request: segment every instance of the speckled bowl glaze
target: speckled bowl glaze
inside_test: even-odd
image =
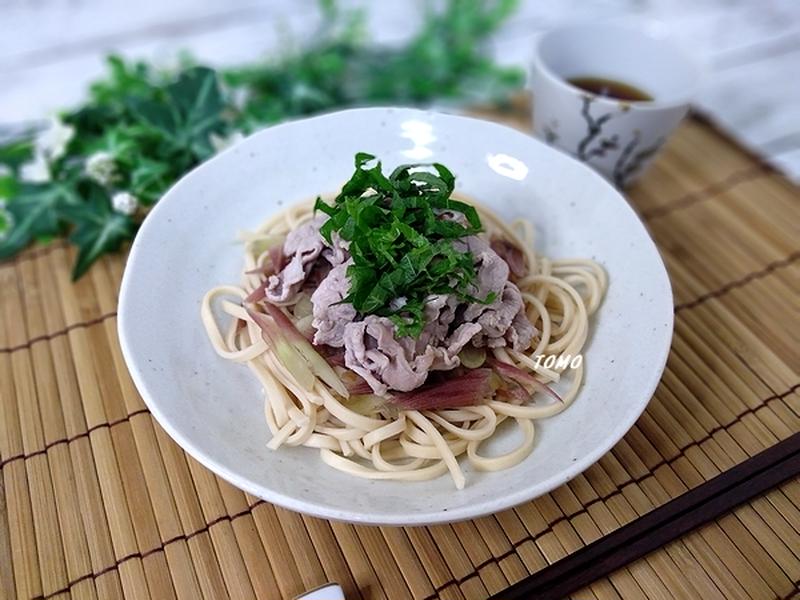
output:
[[[662,260],[644,227],[622,196],[598,174],[575,160],[513,129],[467,117],[400,108],[372,108],[351,110],[275,126],[255,134],[189,173],[167,193],[145,220],[131,251],[122,285],[119,310],[119,333],[124,356],[136,385],[155,418],[186,451],[217,474],[243,490],[283,507],[320,517],[368,524],[421,525],[473,518],[506,509],[545,493],[568,481],[600,458],[625,434],[646,407],[662,374],[671,339],[673,320],[671,288]],[[607,268],[610,290],[591,324],[592,332],[585,353],[586,381],[574,404],[558,416],[537,422],[535,450],[523,463],[505,472],[477,473],[465,465],[467,486],[458,492],[447,475],[428,482],[369,481],[348,476],[322,464],[316,449],[286,448],[273,452],[264,446],[269,438],[260,386],[246,367],[226,362],[215,354],[200,323],[199,308],[202,295],[214,285],[239,282],[242,249],[235,241],[236,231],[254,228],[283,206],[336,190],[352,171],[354,154],[362,150],[380,156],[387,169],[406,162],[440,161],[457,175],[457,190],[488,204],[509,220],[522,215],[535,221],[538,251],[552,257],[594,257]],[[518,433],[509,426],[482,450],[488,454],[510,448]]]

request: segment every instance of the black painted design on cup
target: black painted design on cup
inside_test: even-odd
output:
[[[612,174],[613,181],[617,187],[621,188],[625,187],[632,177],[638,173],[644,165],[645,161],[657,153],[665,141],[665,138],[660,138],[653,144],[637,151],[636,150],[641,141],[641,131],[635,128],[632,139],[626,145],[615,162]]]
[[[619,136],[615,134],[609,137],[602,137],[603,127],[615,114],[610,112],[597,117],[592,116],[590,111],[591,105],[596,97],[589,95],[583,95],[582,100],[581,115],[586,123],[587,127],[586,135],[582,138],[578,144],[576,152],[577,157],[583,161],[587,161],[595,157],[602,157],[612,150],[616,150],[619,146]]]
[[[588,162],[595,158],[601,158],[615,151],[620,150],[619,155],[614,164],[611,177],[615,185],[620,188],[625,187],[634,176],[641,171],[646,161],[657,153],[665,141],[665,137],[660,138],[653,144],[644,148],[638,149],[641,142],[641,133],[640,129],[635,129],[631,138],[625,145],[621,147],[619,134],[603,135],[603,128],[610,120],[616,116],[614,112],[608,112],[596,117],[591,114],[591,106],[596,96],[582,95],[581,115],[586,123],[586,135],[579,141],[576,151],[576,155],[581,161]],[[620,104],[620,115],[630,110],[630,104]]]
[[[545,142],[551,145],[555,144],[558,140],[559,136],[557,132],[558,126],[558,122],[556,119],[552,119],[549,123],[544,125],[543,130]]]

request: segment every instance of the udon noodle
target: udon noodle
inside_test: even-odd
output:
[[[209,291],[202,300],[201,317],[215,351],[223,358],[247,365],[264,389],[266,422],[273,438],[266,445],[274,451],[282,446],[302,446],[319,449],[323,462],[358,478],[417,481],[435,478],[449,471],[457,488],[462,489],[466,481],[458,459],[463,456],[472,468],[481,471],[495,471],[515,466],[533,451],[536,421],[562,412],[574,401],[583,380],[583,360],[544,362],[540,357],[559,356],[568,358],[579,356],[587,339],[590,315],[596,311],[608,286],[604,269],[593,260],[579,259],[552,260],[534,253],[534,228],[531,222],[520,219],[509,225],[491,210],[470,200],[477,208],[486,232],[480,235],[509,241],[523,252],[526,275],[516,280],[524,301],[528,318],[538,331],[529,349],[519,353],[508,347],[489,349],[495,360],[513,365],[531,374],[542,384],[559,385],[560,401],[539,392],[527,401],[490,399],[476,406],[424,411],[399,409],[390,402],[367,402],[363,396],[345,398],[317,377],[310,390],[300,385],[267,344],[245,306],[245,298],[263,282],[263,267],[269,260],[269,248],[284,241],[285,235],[312,216],[312,202],[296,205],[274,216],[253,233],[242,234],[245,252],[242,285],[216,287]],[[481,445],[494,436],[502,423],[511,420],[522,432],[520,444],[510,452],[497,456],[481,454]],[[311,304],[307,294],[285,309],[298,329],[308,331],[311,320]],[[232,320],[223,332],[213,311],[217,307]],[[337,374],[345,380],[349,373],[342,367],[335,367]],[[264,311],[258,304],[247,304],[250,310]]]

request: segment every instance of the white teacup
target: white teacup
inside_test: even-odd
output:
[[[584,24],[561,27],[542,34],[536,45],[530,84],[533,94],[534,134],[590,164],[619,187],[624,187],[641,175],[670,134],[687,112],[699,81],[699,66],[676,47],[664,40],[652,37],[632,27],[610,24]],[[571,84],[569,80],[588,77],[616,81],[632,86],[652,97],[650,101],[630,101],[592,93]]]

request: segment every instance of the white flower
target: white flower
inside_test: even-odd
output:
[[[32,183],[44,183],[50,181],[51,177],[49,164],[44,154],[37,149],[32,160],[20,166],[20,179]]]
[[[134,214],[138,207],[138,199],[133,195],[128,192],[122,191],[124,192],[118,192],[113,195],[111,200],[113,209],[122,214],[130,216]]]
[[[55,160],[64,155],[67,145],[74,135],[75,131],[73,127],[64,123],[59,118],[51,118],[49,127],[40,132],[36,137],[35,142],[35,147],[37,154],[40,153],[46,158],[51,161]]]
[[[233,106],[238,110],[242,110],[249,100],[251,96],[250,89],[245,87],[238,87],[231,90],[230,95],[230,100]]]
[[[251,96],[251,91],[249,87],[240,85],[235,87],[231,86],[222,80],[219,83],[223,96],[227,98],[234,109],[241,111],[249,100]]]
[[[212,146],[216,153],[218,153],[234,145],[244,139],[245,137],[243,133],[239,131],[236,131],[226,137],[217,135],[216,133],[211,133],[209,139]]]
[[[113,155],[108,152],[100,151],[91,155],[87,160],[85,166],[86,173],[89,177],[102,185],[107,185],[111,183],[115,177],[116,173],[116,167]]]
[[[50,163],[64,155],[68,144],[75,132],[73,127],[65,124],[58,119],[52,118],[49,127],[38,133],[34,141],[34,155],[32,160],[20,166],[20,176],[21,180],[33,183],[44,183],[51,180]]]
[[[4,177],[12,174],[12,170],[11,169],[8,165],[0,163],[0,177]]]

